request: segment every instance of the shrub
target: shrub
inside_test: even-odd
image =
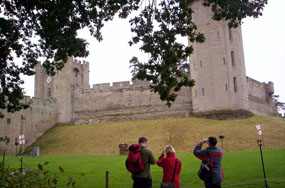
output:
[[[49,170],[44,169],[44,167],[48,165],[48,161],[43,164],[38,164],[38,169],[25,168],[21,168],[17,169],[6,167],[2,164],[4,163],[2,161],[0,164],[0,174],[1,172],[0,181],[0,187],[3,188],[13,187],[14,188],[56,188],[58,183],[58,177],[56,173],[50,173]],[[75,187],[75,181],[71,178],[73,177],[68,176],[68,181],[66,185],[68,185],[65,187]],[[59,167],[59,172],[64,173],[63,167]]]

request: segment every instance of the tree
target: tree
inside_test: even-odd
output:
[[[276,106],[277,110],[280,114],[285,111],[285,103],[280,101],[279,100],[279,95],[272,95],[272,97],[273,101]]]
[[[85,40],[77,37],[77,30],[88,27],[91,35],[95,37],[98,41],[102,41],[101,29],[106,22],[110,21],[117,15],[123,19],[130,18],[131,30],[134,34],[129,43],[130,45],[139,44],[142,51],[151,55],[147,62],[140,62],[138,58],[134,56],[130,61],[134,78],[150,81],[152,90],[160,95],[161,100],[165,101],[169,107],[177,96],[176,92],[184,86],[190,87],[194,86],[194,80],[190,80],[184,70],[188,58],[193,51],[193,47],[184,45],[176,41],[177,36],[188,36],[190,41],[202,43],[205,39],[202,33],[197,32],[197,27],[192,20],[192,11],[189,4],[197,0],[154,0],[74,0],[47,0],[43,1],[37,0],[1,0],[0,5],[1,10],[0,19],[0,92],[0,109],[5,109],[9,112],[15,112],[29,106],[21,102],[24,93],[21,87],[24,81],[20,79],[20,74],[27,75],[33,75],[35,66],[40,58],[44,58],[43,65],[49,75],[55,75],[56,71],[61,70],[67,61],[68,56],[81,57],[86,57],[89,53],[86,48],[88,44]],[[259,17],[268,0],[204,0],[204,5],[212,8],[214,20],[227,20],[230,27],[237,27],[246,16]],[[15,64],[15,57],[21,59],[22,65]],[[137,16],[132,16],[134,11],[139,11]]]

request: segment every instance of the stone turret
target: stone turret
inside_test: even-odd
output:
[[[40,65],[42,64],[38,63],[35,68],[35,73],[36,71],[35,77],[34,94],[35,97],[43,99],[44,98],[44,94],[45,90],[44,89],[44,85],[46,74],[45,69]]]
[[[200,44],[196,43],[192,44],[194,48],[194,54],[191,55],[190,60],[190,77],[196,80],[196,86],[194,86],[192,90],[193,104],[193,113],[197,112],[227,109],[242,109],[247,110],[249,109],[248,100],[248,92],[247,88],[245,66],[243,48],[241,28],[231,29],[228,26],[227,22],[223,21],[215,21],[211,19],[212,12],[210,8],[202,6],[202,1],[195,1],[190,6],[194,12],[193,17],[193,21],[197,24],[198,30],[204,34],[206,39],[204,43]]]
[[[74,91],[76,87],[84,87],[89,86],[89,63],[85,61],[82,62],[75,60],[71,57],[69,57],[67,62],[62,70],[58,71],[56,75],[52,77],[47,75],[44,68],[40,65],[36,66],[35,87],[35,96],[42,99],[55,98],[57,102],[56,113],[56,118],[58,123],[65,123],[72,122],[73,118],[74,104],[73,97],[74,99]]]
[[[271,82],[269,82],[266,84],[265,85],[266,92],[268,97],[271,97],[274,93],[274,86],[273,82],[269,81]]]

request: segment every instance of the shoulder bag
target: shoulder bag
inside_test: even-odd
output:
[[[207,148],[207,158],[208,156],[207,160],[202,161],[200,168],[198,172],[198,176],[199,176],[201,180],[208,181],[211,176],[212,171],[213,163],[210,156],[209,150]]]
[[[174,170],[172,180],[171,182],[162,182],[160,188],[175,188],[174,183],[174,179],[176,170],[177,162],[177,158],[176,158]]]

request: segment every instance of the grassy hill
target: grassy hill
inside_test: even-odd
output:
[[[210,136],[215,136],[224,135],[225,137],[223,144],[225,150],[254,150],[258,149],[256,140],[261,138],[257,134],[256,125],[260,123],[263,131],[264,137],[265,148],[272,148],[285,147],[285,119],[277,117],[265,116],[255,116],[248,119],[222,121],[196,118],[193,117],[189,118],[150,120],[112,123],[105,124],[87,125],[73,126],[75,125],[58,125],[51,129],[36,141],[32,146],[39,146],[41,155],[118,155],[119,151],[118,144],[124,142],[130,144],[137,143],[138,137],[145,136],[149,139],[149,146],[154,153],[160,153],[163,147],[167,144],[173,145],[178,153],[191,153],[195,145],[201,140]],[[221,143],[219,139],[217,147],[221,147]]]

